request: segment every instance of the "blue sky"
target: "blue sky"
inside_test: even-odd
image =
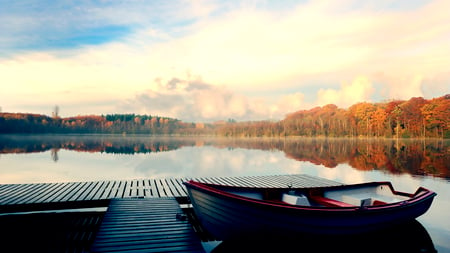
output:
[[[142,0],[118,1],[42,1],[28,0],[8,1],[0,0],[0,106],[3,112],[27,112],[49,114],[54,106],[59,105],[61,116],[119,113],[133,113],[170,116],[187,121],[212,121],[231,118],[242,120],[282,119],[287,113],[332,103],[344,108],[358,102],[379,102],[391,99],[406,99],[419,96],[430,98],[450,94],[450,45],[450,17],[446,10],[450,9],[450,2],[441,0],[419,1],[257,1],[146,1]]]

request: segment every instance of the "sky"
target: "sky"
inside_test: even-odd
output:
[[[123,113],[148,114],[175,118],[188,122],[212,122],[218,120],[280,120],[290,113],[332,103],[343,109],[360,102],[383,102],[395,99],[407,100],[413,97],[435,98],[450,93],[450,0],[427,0],[395,1],[389,0],[287,1],[150,0],[98,0],[60,1],[40,0],[0,0],[0,107],[2,112],[36,113],[50,115],[57,105],[61,117]]]

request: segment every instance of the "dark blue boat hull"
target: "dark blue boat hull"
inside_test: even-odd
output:
[[[186,185],[193,208],[203,227],[220,240],[229,240],[248,237],[279,237],[290,236],[303,233],[335,235],[363,233],[385,228],[392,225],[409,221],[425,213],[431,206],[435,192],[423,197],[417,201],[371,208],[361,207],[346,208],[302,207],[297,206],[269,204],[262,201],[254,201],[244,197],[236,197],[231,194],[223,194],[219,191],[211,191],[207,188],[191,184],[187,181]]]

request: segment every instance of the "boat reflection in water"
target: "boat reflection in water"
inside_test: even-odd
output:
[[[223,241],[219,244],[211,251],[212,253],[231,252],[437,252],[430,236],[424,227],[417,220],[413,220],[406,223],[374,232],[364,233],[350,236],[346,235],[326,235],[298,234],[285,238],[274,238],[270,239],[264,238],[264,240],[252,239],[227,241]]]

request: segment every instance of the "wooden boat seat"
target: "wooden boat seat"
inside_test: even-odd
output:
[[[355,205],[350,204],[340,201],[328,198],[321,196],[315,195],[311,195],[313,196],[309,196],[309,199],[317,203],[318,204],[328,207],[355,207]]]
[[[282,196],[282,202],[283,202],[294,205],[307,206],[311,206],[311,205],[308,200],[307,197],[302,194],[298,195],[291,194],[287,193],[284,193]]]
[[[342,201],[349,204],[357,206],[368,206],[372,205],[372,198],[370,197],[360,197],[348,195],[343,195],[342,197]]]

